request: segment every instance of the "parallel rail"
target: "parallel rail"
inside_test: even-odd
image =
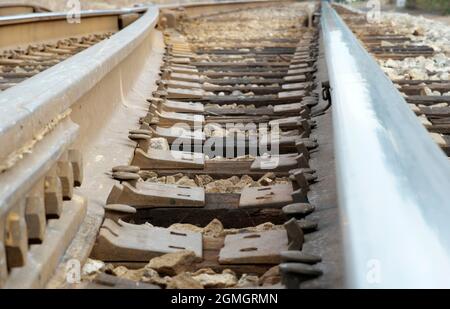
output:
[[[24,24],[31,23],[50,21],[62,20],[66,20],[70,15],[65,12],[42,12],[35,14],[24,14],[9,16],[4,16],[0,17],[0,25]],[[148,6],[140,6],[140,7],[124,9],[101,10],[89,11],[84,11],[80,12],[80,18],[85,18],[107,16],[114,16],[133,13],[142,13],[147,12]]]
[[[448,274],[450,270],[450,249],[448,220],[450,213],[449,203],[450,199],[450,167],[448,159],[432,140],[392,83],[329,4],[323,3],[322,24],[326,48],[326,52],[332,90],[339,196],[346,246],[348,286],[360,288],[389,288],[446,287],[450,286]]]
[[[22,243],[28,238],[24,218],[33,201],[28,195],[37,186],[36,193],[38,197],[36,216],[40,219],[44,213],[56,215],[63,221],[66,212],[74,211],[63,200],[75,199],[79,205],[79,211],[73,214],[77,220],[75,225],[79,227],[86,211],[86,204],[81,197],[74,196],[72,186],[81,184],[82,162],[79,151],[69,149],[77,137],[79,129],[70,119],[71,107],[94,87],[120,63],[144,43],[155,26],[158,16],[158,8],[150,7],[136,23],[107,40],[96,45],[47,70],[39,75],[3,92],[0,99],[2,114],[1,126],[2,161],[6,170],[1,174],[1,211],[2,225],[11,228],[7,233],[13,233],[10,240],[6,239],[2,246],[0,256],[5,256],[3,250],[19,250],[18,254],[22,260],[21,264],[26,265],[19,270],[14,269],[8,277],[8,284],[12,286],[40,286],[48,279],[49,273],[42,277],[43,267],[50,269],[56,266],[42,265],[36,267],[31,263],[25,263],[24,259],[33,260],[33,255],[41,254],[32,250],[28,255],[25,248],[29,245]],[[59,256],[62,254],[76,231],[72,229],[72,236],[68,235],[63,241],[59,241]],[[67,192],[65,196],[57,195],[51,199],[50,190],[57,190],[62,186]],[[53,245],[50,235],[40,235],[43,240],[42,248]],[[66,183],[59,183],[56,176],[61,179],[62,173],[66,174]],[[1,278],[3,282],[7,279],[4,267]],[[78,154],[75,161],[70,159],[71,153]],[[12,219],[17,217],[21,218],[21,222],[17,223]],[[41,220],[38,229],[45,229]],[[22,276],[33,279],[24,282]],[[51,210],[53,204],[59,209]]]

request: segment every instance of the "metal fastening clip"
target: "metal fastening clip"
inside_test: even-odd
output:
[[[296,219],[293,218],[283,224],[287,232],[289,244],[288,242],[288,250],[301,250],[304,242],[304,235],[302,230],[298,224]]]
[[[322,275],[322,271],[310,265],[301,263],[283,263],[279,265],[279,266],[282,279],[282,283],[289,289],[297,289],[300,287],[300,283],[317,277]]]

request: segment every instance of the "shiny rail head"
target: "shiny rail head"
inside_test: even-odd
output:
[[[8,16],[0,16],[0,26],[6,25],[38,22],[56,20],[63,20],[68,18],[68,12],[44,12],[42,13],[36,13],[24,14]],[[98,17],[105,16],[112,16],[128,14],[135,13],[142,13],[146,12],[151,5],[144,6],[140,6],[133,8],[116,9],[108,10],[92,10],[80,11],[80,18]]]
[[[0,141],[2,145],[0,152],[0,161],[4,161],[7,156],[33,139],[35,134],[59,115],[65,111],[77,100],[88,91],[111,70],[115,68],[136,46],[140,44],[145,36],[154,29],[159,15],[157,7],[153,7],[148,9],[146,14],[131,26],[117,33],[107,40],[101,42],[82,52],[23,82],[16,86],[1,93],[0,100],[1,119],[0,124]],[[68,81],[64,83],[58,82],[62,80]]]
[[[23,272],[18,271],[10,272],[10,268],[31,267],[35,273],[37,268],[33,268],[27,250],[30,241],[41,240],[46,217],[64,219],[66,211],[71,211],[70,207],[62,206],[68,203],[74,203],[80,206],[79,211],[72,213],[72,233],[76,232],[75,226],[79,223],[86,208],[85,199],[73,193],[73,187],[81,185],[83,172],[83,153],[74,143],[79,136],[80,126],[71,120],[72,111],[71,107],[77,100],[88,92],[144,42],[154,29],[159,15],[157,7],[149,7],[144,15],[129,26],[99,43],[79,53],[41,73],[0,94],[1,109],[0,140],[1,147],[0,164],[0,225],[6,227],[0,234],[0,286],[33,286],[46,279],[40,279],[39,275],[31,274],[25,280],[21,280]],[[46,264],[52,261],[43,255]],[[67,237],[66,245],[73,238]],[[40,221],[40,226],[34,223]],[[39,260],[40,265],[45,265]]]
[[[450,287],[450,226],[448,222],[450,215],[450,168],[448,159],[429,136],[392,83],[328,3],[322,2],[322,25],[332,92],[336,151],[338,190],[346,252],[347,279],[349,287],[358,288],[419,288]]]

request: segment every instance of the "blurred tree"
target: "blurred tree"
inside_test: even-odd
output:
[[[450,14],[450,0],[407,0],[407,7],[410,8],[414,8],[438,12],[445,14]]]

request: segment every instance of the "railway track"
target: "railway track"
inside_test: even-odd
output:
[[[449,195],[445,189],[449,184],[450,171],[446,154],[435,143],[408,104],[410,97],[402,95],[388,76],[390,71],[384,72],[375,57],[393,56],[411,62],[411,56],[418,56],[422,53],[429,54],[429,48],[408,42],[402,43],[400,48],[396,48],[395,29],[385,25],[383,34],[389,40],[382,44],[380,52],[380,33],[384,25],[366,24],[359,16],[356,29],[351,19],[346,23],[337,12],[328,5],[324,5],[322,11],[322,27],[333,102],[333,117],[339,203],[341,215],[345,219],[342,225],[345,257],[347,268],[346,278],[348,286],[368,288],[380,287],[387,288],[407,287],[412,288],[427,288],[448,286],[445,277],[448,264],[447,245],[443,243],[446,226],[442,220],[447,217]],[[369,44],[364,42],[364,36],[358,39],[351,29],[369,34]],[[425,255],[416,254],[418,247],[424,248]],[[425,265],[427,261],[434,261],[418,270],[414,265]],[[426,67],[417,66],[416,70],[422,70]],[[348,10],[336,7],[342,13]],[[368,54],[373,46],[373,54]]]
[[[448,265],[446,246],[437,243],[433,229],[446,230],[445,220],[447,193],[441,186],[449,183],[448,161],[404,103],[413,104],[432,124],[429,131],[436,132],[435,114],[431,118],[423,101],[435,103],[434,98],[418,95],[425,85],[410,81],[398,81],[396,90],[367,51],[382,59],[394,58],[400,60],[416,55],[433,56],[433,51],[427,46],[409,46],[400,34],[379,34],[384,28],[367,27],[356,14],[337,6],[338,14],[326,2],[248,1],[136,7],[125,10],[82,12],[80,24],[67,24],[65,14],[50,13],[10,17],[0,19],[0,166],[0,256],[0,286],[4,288],[311,288],[416,286],[422,284],[446,286],[445,270]],[[382,265],[384,282],[370,282],[367,267]],[[436,264],[417,273],[414,266],[438,256]],[[364,49],[337,14],[342,15],[365,45]],[[433,81],[425,84],[432,91],[446,87]],[[383,41],[402,42],[402,47],[387,46]],[[418,245],[426,252],[411,258]],[[12,31],[18,35],[1,36]],[[433,207],[431,215],[424,206]],[[438,282],[424,280],[438,277]]]
[[[349,26],[373,56],[378,60],[409,105],[421,122],[427,129],[435,142],[450,156],[450,124],[449,119],[450,81],[448,72],[445,76],[445,62],[446,56],[420,40],[421,34],[407,29],[395,29],[387,21],[379,24],[369,24],[364,13],[358,13],[337,5],[337,10]],[[403,75],[396,73],[395,68],[408,66],[414,69],[405,71]],[[423,73],[417,69],[420,65],[425,66],[427,73]]]
[[[103,34],[97,34],[60,40],[54,43],[40,44],[35,44],[22,48],[10,50],[5,50],[0,57],[0,92],[14,86],[23,81],[49,68],[99,42],[108,38],[112,33],[105,33]]]
[[[192,250],[200,261],[194,266],[186,266],[205,287],[247,287],[268,286],[280,283],[277,278],[282,271],[286,278],[285,284],[296,288],[303,279],[312,279],[321,275],[321,270],[311,265],[321,261],[321,257],[298,251],[303,247],[304,235],[316,231],[317,223],[304,218],[315,210],[307,197],[309,186],[317,181],[316,171],[309,164],[310,155],[320,147],[311,134],[317,124],[310,112],[318,105],[317,82],[315,77],[318,52],[318,33],[316,27],[304,27],[307,16],[300,5],[297,13],[287,14],[292,5],[227,13],[185,21],[163,32],[166,46],[158,87],[149,100],[150,108],[148,114],[140,119],[141,125],[130,131],[128,137],[138,143],[131,165],[112,168],[112,177],[122,183],[113,187],[108,199],[106,217],[117,219],[122,208],[124,221],[150,225],[142,231],[148,239],[164,238],[164,233],[178,234],[154,253],[141,248],[143,255],[135,260],[145,267],[151,256],[165,252],[164,246],[169,245],[169,252],[184,249]],[[131,243],[135,227],[106,220],[103,224],[92,255],[95,259],[121,264],[135,248]],[[170,279],[143,275],[143,280],[159,284],[166,279],[168,288],[201,287],[170,269],[165,272],[158,257],[147,266],[159,270],[159,274],[173,275]],[[134,208],[142,212],[138,217],[128,215]],[[277,24],[265,19],[269,16],[276,17]],[[203,233],[203,241],[195,236]],[[125,270],[115,268],[113,273]],[[116,229],[122,230],[117,238]],[[128,276],[136,276],[136,270]],[[145,273],[144,267],[137,272]],[[123,263],[134,266],[138,263]]]
[[[247,287],[268,286],[280,283],[280,272],[286,272],[286,282],[293,287],[298,286],[300,278],[314,278],[320,276],[321,270],[310,265],[320,262],[321,257],[300,252],[305,234],[316,230],[317,223],[303,219],[315,209],[307,200],[308,186],[318,178],[308,164],[310,151],[317,148],[317,142],[309,136],[314,123],[310,119],[310,108],[318,104],[315,80],[318,34],[316,29],[304,27],[307,15],[301,10],[290,17],[287,11],[290,6],[250,9],[239,14],[235,11],[185,21],[163,32],[166,49],[161,67],[161,79],[156,81],[157,89],[148,100],[150,107],[148,113],[140,119],[140,125],[129,132],[128,138],[138,144],[130,165],[113,167],[111,176],[122,183],[113,187],[108,197],[104,221],[91,256],[119,267],[109,271],[129,279],[141,275],[141,280],[168,288],[209,287]],[[165,252],[174,252],[166,256],[178,260],[197,259],[190,265],[180,265],[189,275],[174,269],[164,269],[164,257],[150,259]],[[148,241],[154,239],[153,250],[133,245],[134,230],[139,227]],[[264,22],[264,17],[278,13],[276,26]],[[139,225],[126,225],[121,221],[114,223],[120,217]],[[273,169],[265,167],[271,161],[282,161],[283,165],[276,162]],[[148,273],[148,268],[159,270],[158,274]],[[191,250],[191,254],[179,253],[180,249]],[[282,261],[298,262],[277,266]],[[262,140],[270,141],[271,145],[263,145]],[[130,253],[140,256],[130,260]],[[139,216],[128,214],[139,210]]]
[[[5,5],[5,8],[17,8],[17,14],[29,13],[18,9],[23,8],[32,9],[32,12],[45,12],[36,17],[29,15],[15,17],[7,16],[0,20],[2,36],[0,40],[0,92],[5,90],[31,77],[108,38],[114,33],[125,27],[138,18],[143,9],[134,9],[126,11],[101,11],[83,14],[83,23],[68,24],[66,14],[56,13],[51,13],[46,10],[31,6],[11,5]],[[54,31],[47,31],[52,27],[58,28]]]
[[[79,65],[84,61],[101,62],[97,67],[106,68],[105,60],[110,60],[113,67],[99,82],[95,74],[81,78],[73,72],[67,72],[67,78],[78,81],[65,85],[71,89],[65,91],[67,108],[60,109],[41,133],[45,142],[55,135],[55,141],[66,143],[53,154],[54,166],[37,171],[36,181],[28,181],[33,193],[5,213],[4,257],[2,279],[4,287],[25,287],[42,286],[56,266],[43,252],[56,252],[62,259],[48,286],[69,286],[65,267],[74,261],[90,264],[105,263],[95,273],[83,274],[82,286],[136,285],[135,281],[143,281],[150,287],[253,287],[285,284],[297,288],[301,282],[321,276],[322,271],[315,265],[323,259],[313,251],[301,250],[305,241],[319,229],[317,221],[305,219],[319,204],[313,205],[307,197],[321,173],[309,164],[319,151],[319,140],[313,133],[319,125],[317,115],[327,112],[327,103],[318,97],[322,81],[315,76],[323,69],[323,60],[319,61],[319,45],[318,18],[313,19],[314,4],[249,3],[189,6],[182,10],[163,6],[158,21],[155,7],[150,7],[142,17],[135,16],[144,11],[133,12],[134,22],[127,27],[117,22],[124,19],[124,12],[105,12],[83,17],[92,19],[94,25],[100,23],[94,18],[108,18],[116,21],[117,29],[100,30],[96,33],[78,33],[72,38],[5,49],[2,59],[2,82],[6,95],[27,84],[27,77],[48,75],[60,80],[55,72]],[[100,52],[118,44],[125,50],[140,40],[145,40],[118,65],[116,49],[105,55]],[[27,160],[21,159],[22,153],[12,153],[3,167],[5,178]],[[34,152],[29,157],[39,158],[38,142],[25,150]],[[31,260],[39,260],[43,265],[30,274]],[[94,83],[80,90],[80,81],[89,81],[95,79]],[[128,42],[121,42],[127,31],[132,35]],[[112,134],[114,141],[106,142],[100,140]],[[172,260],[175,265],[157,265]],[[47,236],[54,224],[56,232]],[[99,113],[110,114],[98,120]],[[119,79],[123,88],[117,89]]]

